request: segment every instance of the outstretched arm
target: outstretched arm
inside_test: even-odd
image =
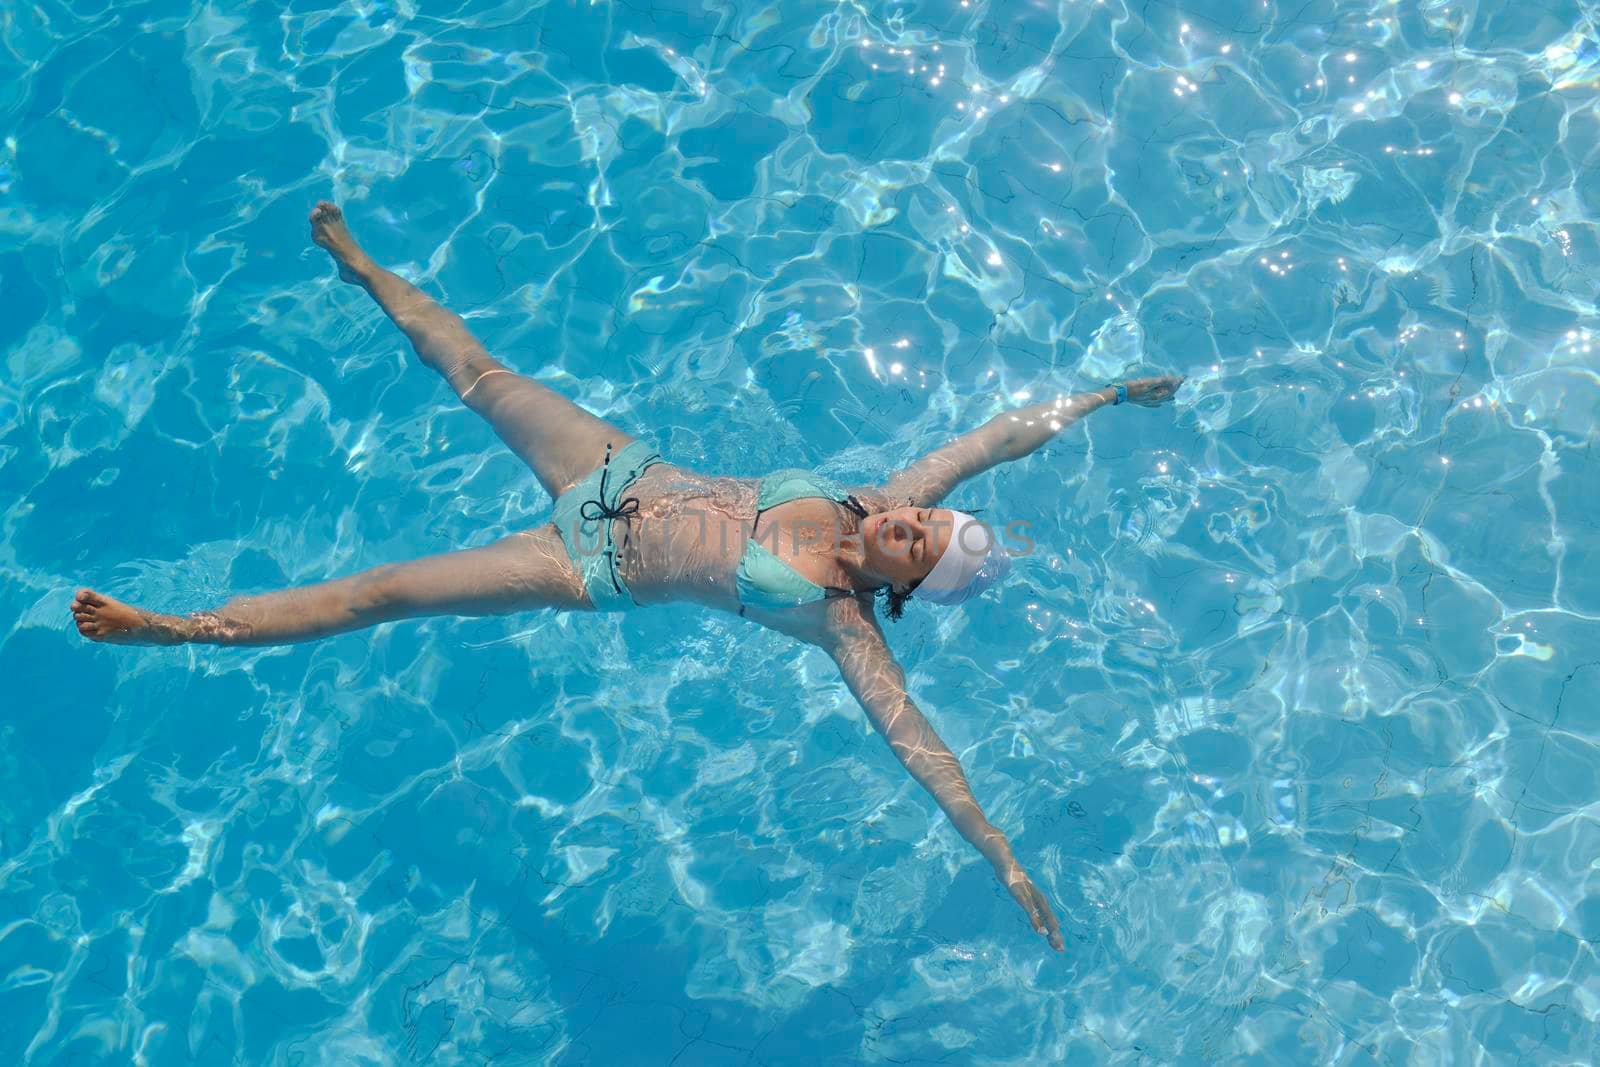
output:
[[[915,781],[930,793],[960,833],[990,861],[997,876],[1027,913],[1036,931],[1045,935],[1058,952],[1064,948],[1058,924],[1047,902],[1017,862],[1003,832],[989,822],[972,793],[959,762],[906,693],[903,672],[891,654],[870,608],[853,600],[841,605],[829,651],[871,722]]]
[[[1047,401],[1001,413],[976,429],[931,452],[895,474],[884,486],[884,495],[892,499],[910,499],[912,506],[932,506],[962,482],[999,464],[1027,456],[1087,414],[1116,400],[1113,387],[1095,391],[1061,396]],[[1170,399],[1184,378],[1178,377],[1158,377],[1126,382],[1129,402],[1153,407]]]

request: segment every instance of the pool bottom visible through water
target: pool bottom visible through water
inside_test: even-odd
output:
[[[1126,3],[678,4],[240,9],[159,2],[19,8],[0,24],[0,529],[0,986],[3,1063],[1587,1063],[1598,1035],[1595,657],[1600,578],[1589,564],[1595,509],[1596,27],[1581,4]],[[1032,546],[995,590],[955,608],[916,602],[882,628],[909,690],[1062,923],[1066,952],[1052,953],[990,869],[875,731],[827,654],[731,615],[680,604],[617,614],[538,612],[403,621],[284,647],[117,648],[84,642],[67,613],[79,587],[175,614],[499,540],[550,520],[551,495],[310,240],[307,214],[320,198],[339,204],[372,257],[454,311],[491,354],[698,471],[752,479],[788,466],[867,486],[1004,411],[1147,373],[1189,376],[1172,407],[1101,409],[1031,454],[968,479],[944,503],[1026,531]]]

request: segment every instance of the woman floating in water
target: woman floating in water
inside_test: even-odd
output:
[[[1085,414],[1126,401],[1151,408],[1170,400],[1183,378],[1147,378],[1009,411],[900,470],[881,486],[846,487],[802,470],[785,470],[758,480],[706,476],[667,462],[648,445],[494,360],[455,315],[371,259],[352,238],[336,205],[321,201],[311,214],[313,239],[332,254],[344,279],[362,286],[406,334],[422,362],[441,374],[467,405],[485,418],[555,499],[553,521],[483,547],[384,566],[320,585],[233,599],[219,609],[179,617],[144,611],[88,589],[78,591],[71,609],[80,633],[92,640],[124,644],[279,644],[308,640],[403,618],[444,614],[475,616],[542,609],[608,611],[687,600],[738,614],[825,650],[897,758],[993,867],[996,875],[1056,951],[1065,948],[1053,910],[1018,862],[1005,835],[985,818],[956,759],[912,701],[874,613],[874,595],[882,594],[894,619],[908,598],[940,605],[961,604],[1006,574],[1009,557],[988,528],[964,513],[934,506],[958,484],[1000,463],[1027,456]]]

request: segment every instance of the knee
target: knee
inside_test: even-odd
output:
[[[455,349],[446,356],[442,370],[447,380],[459,395],[484,392],[484,388],[476,388],[485,375],[493,371],[506,369],[476,344]]]

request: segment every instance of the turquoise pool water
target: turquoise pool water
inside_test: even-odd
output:
[[[51,2],[0,11],[0,623],[0,1062],[42,1064],[1587,1063],[1600,1039],[1600,570],[1595,567],[1599,168],[1594,8],[1573,3],[1089,2],[209,5]],[[741,475],[812,463],[841,478],[879,475],[1008,405],[1147,369],[1190,374],[1175,409],[1110,411],[957,493],[955,503],[1030,523],[1038,546],[1003,590],[955,611],[914,607],[889,631],[916,694],[1065,924],[1069,952],[1052,955],[986,868],[872,733],[827,660],[735,618],[676,608],[618,616],[427,620],[285,649],[113,649],[83,643],[66,612],[79,584],[172,612],[494,538],[544,520],[549,498],[306,238],[316,198],[337,199],[372,252],[460,310],[496,355],[631,427],[650,428],[677,462]]]

